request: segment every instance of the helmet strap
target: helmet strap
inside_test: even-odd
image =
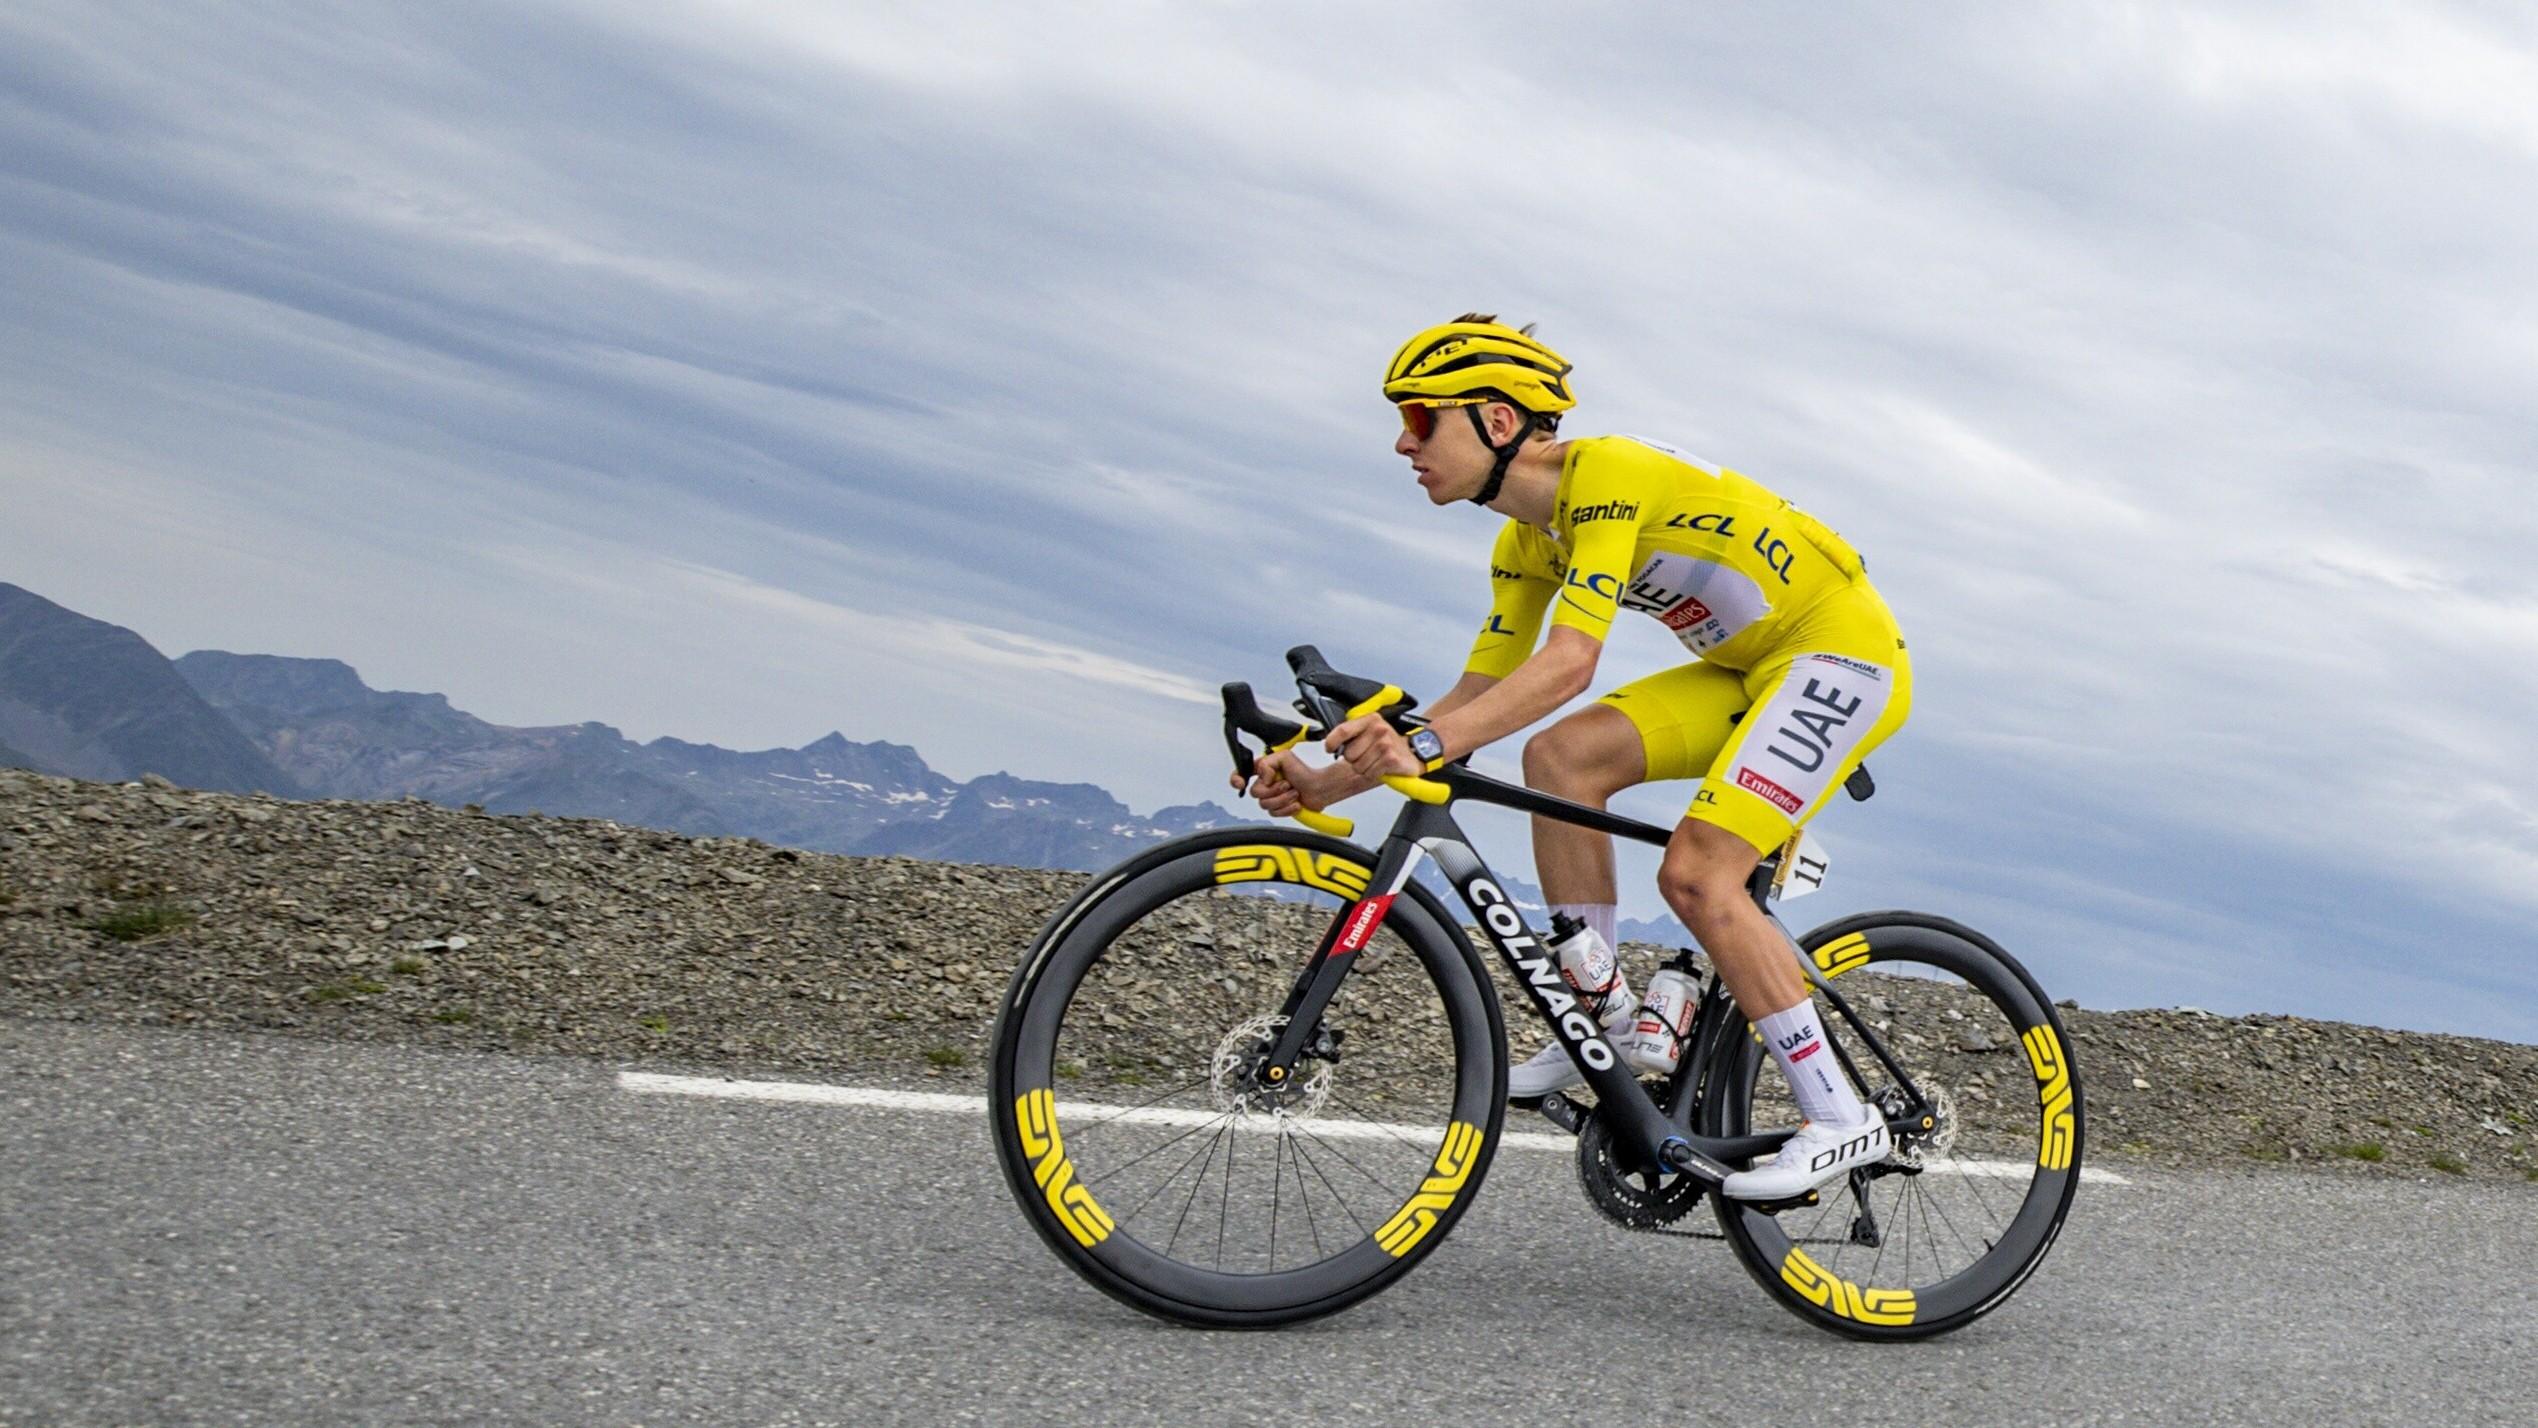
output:
[[[1503,445],[1492,443],[1480,413],[1483,403],[1474,403],[1465,409],[1482,443],[1494,453],[1495,460],[1490,477],[1477,494],[1469,499],[1471,503],[1485,507],[1497,497],[1513,460],[1535,429],[1539,420],[1536,414],[1521,407],[1515,408],[1523,414],[1522,423],[1511,439]]]

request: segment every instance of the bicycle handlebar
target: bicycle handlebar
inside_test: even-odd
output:
[[[1248,780],[1256,772],[1256,757],[1240,738],[1245,732],[1261,740],[1268,752],[1284,751],[1309,738],[1327,738],[1330,730],[1351,719],[1379,712],[1396,731],[1407,732],[1427,723],[1410,712],[1418,702],[1398,687],[1340,673],[1331,667],[1314,646],[1302,645],[1289,651],[1286,658],[1299,683],[1298,709],[1309,718],[1300,722],[1262,709],[1247,682],[1227,683],[1221,687],[1226,741],[1238,774]],[[1432,779],[1386,774],[1383,784],[1408,798],[1440,805],[1451,797],[1450,788]],[[1308,828],[1338,837],[1351,836],[1354,821],[1310,809],[1300,809],[1293,817]]]

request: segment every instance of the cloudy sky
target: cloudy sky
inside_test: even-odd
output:
[[[1485,604],[1491,514],[1429,507],[1397,457],[1377,373],[1403,335],[1473,306],[1532,321],[1579,366],[1572,430],[1647,433],[1750,473],[1843,530],[1867,555],[1918,656],[1915,719],[1874,761],[1884,792],[1822,819],[1835,885],[1796,912],[1907,904],[1961,915],[2087,1003],[2282,1011],[2538,1040],[2538,425],[2538,28],[2520,7],[1317,5],[14,3],[0,22],[0,576],[178,651],[206,647],[347,658],[376,686],[433,690],[498,723],[579,722],[757,748],[827,733],[913,744],[940,770],[1099,782],[1139,809],[1227,796],[1211,691],[1227,678],[1274,686],[1294,642],[1431,696],[1450,683]],[[1604,687],[1676,658],[1652,621],[1607,648]],[[1503,866],[1529,874],[1518,821],[1469,820]],[[1626,910],[1656,916],[1652,856],[1624,856]],[[1689,790],[1660,786],[1618,806],[1670,824]]]

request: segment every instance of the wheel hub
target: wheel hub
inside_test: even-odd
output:
[[[1935,1123],[1927,1128],[1908,1127],[1895,1136],[1894,1162],[1915,1170],[1922,1169],[1932,1158],[1943,1158],[1951,1152],[1959,1130],[1954,1097],[1948,1089],[1924,1081],[1919,1087],[1928,1107],[1927,1115]],[[1881,1106],[1891,1118],[1902,1113],[1900,1093],[1893,1093],[1894,1106],[1890,1109],[1884,1107],[1885,1098],[1881,1097]]]
[[[1262,1063],[1286,1025],[1286,1017],[1267,1013],[1247,1020],[1230,1029],[1220,1040],[1211,1059],[1211,1091],[1218,1109],[1249,1115],[1298,1116],[1316,1113],[1329,1096],[1335,1068],[1333,1059],[1317,1059],[1310,1049],[1286,1077],[1273,1082],[1262,1074]]]

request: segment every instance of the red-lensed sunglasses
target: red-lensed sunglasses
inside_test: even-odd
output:
[[[1424,443],[1432,437],[1438,419],[1437,413],[1445,407],[1471,405],[1464,402],[1439,403],[1417,402],[1405,402],[1397,405],[1404,427],[1417,440]]]

